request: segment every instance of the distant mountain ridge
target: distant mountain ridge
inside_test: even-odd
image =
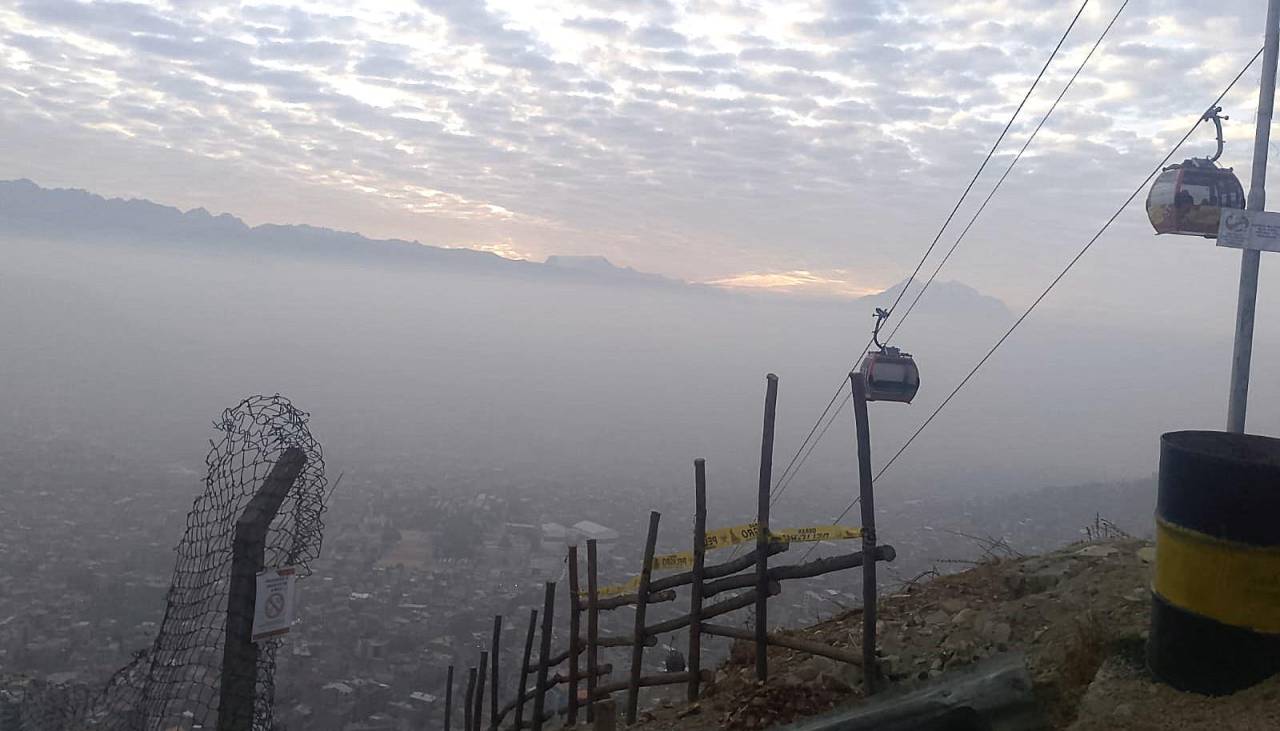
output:
[[[944,307],[963,303],[968,310],[973,310],[972,314],[1003,315],[1012,314],[1007,305],[1000,299],[983,293],[968,285],[958,281],[935,281],[928,285],[928,294],[921,299],[921,308],[937,309],[937,303],[944,303]],[[911,305],[925,283],[918,279],[908,286],[905,280],[881,292],[858,298],[855,302],[871,304],[878,307],[891,308],[901,292],[906,288],[906,296],[903,296],[895,312],[901,312]]]
[[[214,215],[202,207],[186,211],[140,199],[107,198],[79,189],[48,189],[26,179],[0,182],[0,233],[37,239],[144,244],[176,249],[189,248],[209,252],[230,252],[335,258],[368,264],[420,265],[482,273],[552,277],[558,280],[626,282],[667,287],[692,286],[682,281],[614,265],[603,257],[551,256],[545,263],[508,259],[489,252],[463,248],[448,248],[399,239],[374,239],[355,233],[308,225],[264,224],[252,227],[232,214]]]
[[[27,179],[0,181],[0,234],[47,240],[139,244],[170,249],[297,257],[320,257],[367,265],[421,266],[464,272],[548,279],[554,281],[630,285],[749,296],[778,296],[770,293],[749,292],[680,280],[616,265],[603,256],[550,255],[544,262],[508,259],[489,252],[463,248],[448,248],[399,239],[374,239],[355,233],[308,225],[264,224],[252,227],[231,213],[213,214],[201,207],[187,211],[141,199],[107,198],[84,190],[45,188]],[[1008,312],[1003,302],[958,282],[935,282],[924,302],[927,309],[960,309],[990,313]],[[905,284],[900,283],[882,292],[852,301],[888,305]],[[803,300],[849,302],[842,298],[802,295]]]

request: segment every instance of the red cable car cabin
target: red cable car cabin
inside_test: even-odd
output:
[[[1173,233],[1217,239],[1217,225],[1223,209],[1244,209],[1244,189],[1230,168],[1221,168],[1203,157],[1193,157],[1178,165],[1170,165],[1156,178],[1147,197],[1147,216],[1158,233]]]
[[[919,371],[911,355],[892,347],[884,347],[881,351],[868,353],[862,362],[861,371],[866,387],[867,401],[892,401],[910,403],[918,391],[920,383]]]
[[[1241,184],[1230,168],[1221,168],[1207,158],[1192,158],[1165,168],[1152,184],[1146,205],[1149,218],[1157,234],[1179,234],[1217,238],[1221,209],[1244,209],[1245,195]]]
[[[1220,115],[1221,107],[1213,105],[1203,114],[1200,121],[1212,121],[1215,129],[1217,148],[1213,157],[1191,158],[1165,168],[1152,184],[1146,203],[1149,218],[1157,234],[1168,233],[1216,238],[1223,209],[1244,209],[1245,195],[1241,185],[1231,168],[1220,168],[1216,163],[1224,151],[1223,121],[1229,118]]]

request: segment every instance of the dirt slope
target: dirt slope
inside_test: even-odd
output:
[[[1124,540],[1075,545],[1044,556],[988,562],[964,572],[919,583],[881,601],[880,626],[882,664],[892,683],[908,685],[1001,652],[1019,649],[1026,654],[1037,692],[1054,729],[1097,731],[1104,729],[1280,729],[1280,678],[1226,699],[1209,699],[1177,692],[1150,682],[1142,669],[1141,652],[1148,624],[1151,546],[1141,541]],[[642,729],[762,729],[794,721],[862,698],[860,669],[784,649],[770,649],[771,680],[765,687],[754,682],[754,658],[749,644],[740,642],[701,702],[691,706],[668,701],[648,711]],[[839,647],[859,649],[861,613],[857,610],[789,634]]]

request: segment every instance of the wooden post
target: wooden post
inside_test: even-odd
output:
[[[768,578],[768,545],[770,540],[769,517],[773,450],[778,382],[778,377],[771,373],[767,375],[767,387],[763,427],[758,492],[756,588],[755,619],[756,669],[757,680],[766,681],[768,677],[767,604],[769,597],[767,590]]]
[[[569,694],[567,710],[566,725],[572,726],[577,724],[578,706],[579,658],[580,648],[580,614],[581,604],[578,598],[579,587],[577,546],[573,545],[568,547],[569,623],[570,627],[568,669],[568,690]]]
[[[516,697],[516,703],[514,711],[514,729],[519,731],[523,722],[523,714],[524,698],[526,693],[527,677],[532,653],[532,649],[539,612],[535,609],[531,609],[527,635],[520,666],[517,674],[518,680],[518,691]]]
[[[587,544],[588,619],[587,640],[587,660],[588,674],[587,681],[588,697],[587,718],[588,722],[594,722],[595,714],[595,695],[598,679],[599,610],[597,560],[597,540],[589,539]]]
[[[221,674],[217,726],[217,731],[252,731],[257,682],[258,648],[252,637],[258,573],[264,568],[266,538],[272,522],[306,462],[305,454],[301,448],[291,447],[284,451],[235,523]]]
[[[695,519],[693,543],[693,561],[690,597],[690,617],[687,668],[690,674],[687,693],[689,703],[697,702],[699,695],[700,667],[701,619],[702,604],[703,572],[705,561],[705,537],[707,512],[706,495],[705,460],[698,458],[694,460],[695,472]]]
[[[617,727],[617,711],[615,702],[611,699],[607,698],[592,704],[596,709],[595,721],[593,723],[593,731],[616,731]]]
[[[486,678],[488,667],[488,652],[481,651],[479,667],[477,675],[476,692],[474,700],[473,722],[472,731],[480,731],[483,724],[483,720],[484,703],[486,684]]]
[[[473,707],[477,674],[476,668],[473,667],[469,669],[468,679],[464,702],[464,727],[465,731],[473,731]]]
[[[502,615],[495,615],[493,629],[490,652],[491,671],[490,708],[490,728],[496,731],[499,719],[498,695],[500,686],[499,665],[500,639],[503,619]]]
[[[635,724],[637,719],[640,682],[646,634],[645,623],[647,600],[660,518],[660,512],[651,511],[637,596],[632,655],[626,714],[626,723],[630,725]]]
[[[850,371],[850,379],[857,436],[857,450],[859,466],[859,494],[861,514],[863,558],[863,659],[865,692],[868,697],[876,692],[878,669],[876,661],[876,624],[877,616],[876,539],[868,411],[864,381],[859,371]]]
[[[547,582],[545,586],[544,603],[540,641],[540,654],[538,663],[533,715],[531,721],[534,731],[542,730],[545,701],[545,697],[548,687],[549,658],[551,654],[554,606],[556,582]]]
[[[452,700],[452,696],[454,676],[454,665],[449,665],[447,671],[446,690],[443,727],[444,731],[451,731]]]

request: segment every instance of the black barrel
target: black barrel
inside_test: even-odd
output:
[[[1155,677],[1181,690],[1220,695],[1248,687],[1280,671],[1280,439],[1210,431],[1180,431],[1162,435],[1156,525],[1156,559],[1148,663]]]

